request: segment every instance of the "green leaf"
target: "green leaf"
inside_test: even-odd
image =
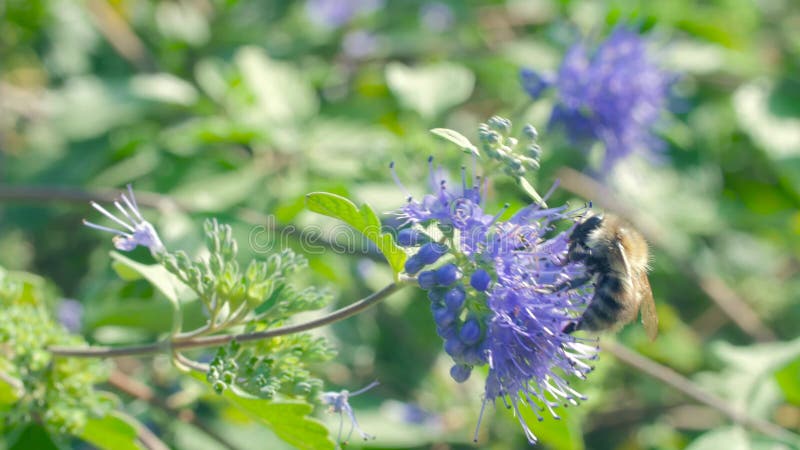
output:
[[[716,450],[720,449],[733,450],[750,450],[750,445],[746,432],[740,427],[727,427],[725,428],[719,428],[709,432],[705,433],[691,443],[685,450]]]
[[[128,280],[132,279],[145,278],[174,304],[179,304],[181,301],[191,299],[193,296],[190,290],[177,278],[160,265],[147,265],[136,262],[117,252],[111,252],[110,256],[114,260],[113,267],[122,278]],[[139,273],[140,277],[134,275]]]
[[[770,102],[775,90],[774,83],[763,80],[756,80],[739,87],[733,97],[734,108],[743,131],[749,134],[756,144],[763,148],[772,159],[780,161],[785,158],[800,156],[800,119],[792,116],[779,116],[771,107]]]
[[[423,117],[432,118],[448,109],[465,101],[471,96],[474,87],[475,77],[473,73],[465,67],[451,63],[442,63],[412,68],[400,63],[395,62],[387,65],[386,70],[387,83],[392,92],[404,106],[417,112]]]
[[[32,449],[41,450],[59,450],[59,447],[55,444],[54,440],[48,431],[41,424],[31,424],[24,429],[20,434],[8,440],[8,450],[28,450]]]
[[[556,412],[560,415],[560,419],[555,419],[550,416],[545,416],[544,420],[540,423],[535,415],[529,407],[521,407],[520,412],[524,420],[532,427],[531,429],[539,440],[546,448],[550,448],[556,450],[583,450],[585,447],[581,424],[581,412],[574,408],[559,408]],[[532,406],[536,408],[542,405]]]
[[[272,123],[294,123],[312,116],[318,111],[319,102],[315,91],[302,72],[292,64],[271,59],[263,49],[249,46],[239,49],[234,58],[243,80],[253,95],[255,103],[254,107],[248,111],[250,117],[245,118],[252,123],[261,123],[265,121]]]
[[[523,176],[518,179],[520,185],[524,192],[530,196],[534,201],[543,207],[547,207],[546,203],[531,184]]]
[[[381,223],[375,212],[365,203],[360,209],[348,199],[335,194],[324,192],[307,193],[306,200],[307,207],[313,212],[341,220],[354,228],[376,244],[394,271],[395,275],[399,274],[403,269],[403,265],[407,256],[403,250],[396,245],[392,236],[381,232]]]
[[[11,376],[5,373],[0,378],[0,405],[8,405],[16,403],[21,398],[24,393],[24,389],[20,389],[22,382],[18,379]]]
[[[248,396],[244,394],[238,395],[228,388],[223,395],[233,404],[242,411],[256,421],[270,428],[279,438],[301,450],[317,450],[334,449],[334,444],[328,436],[328,431],[322,423],[315,419],[307,416],[313,411],[312,405],[304,402],[275,402]]]
[[[794,361],[775,373],[775,378],[787,401],[796,405],[800,406],[800,357]]]
[[[476,156],[480,156],[479,150],[470,142],[468,138],[453,130],[442,128],[434,128],[436,129],[429,130],[434,134],[443,138],[457,145],[466,153],[470,153]]]
[[[89,419],[79,437],[89,443],[103,450],[141,450],[142,447],[137,443],[137,432],[136,427],[121,413],[117,412],[113,412],[101,418],[95,418]]]

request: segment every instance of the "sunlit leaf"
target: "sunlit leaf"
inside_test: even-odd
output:
[[[269,427],[278,437],[301,450],[322,450],[334,448],[334,443],[330,440],[328,431],[321,422],[308,416],[313,410],[312,405],[304,402],[273,402],[268,400],[238,395],[227,389],[223,395],[233,404],[254,420]]]
[[[136,427],[129,422],[122,413],[115,412],[107,415],[101,418],[93,418],[89,419],[79,437],[100,449],[107,450],[139,450],[143,448],[137,443],[137,432]]]
[[[406,258],[406,253],[394,243],[393,237],[389,234],[382,233],[380,220],[369,205],[364,204],[360,209],[348,199],[335,194],[323,192],[316,192],[306,195],[306,203],[309,210],[324,215],[341,220],[354,228],[376,244],[397,275],[401,272]]]
[[[480,156],[479,150],[470,142],[468,138],[453,130],[442,128],[434,128],[436,129],[429,130],[434,134],[443,138],[457,145],[466,153],[470,153],[476,156]]]
[[[740,427],[727,427],[715,429],[702,435],[691,443],[685,450],[716,450],[720,449],[733,450],[750,450],[750,444],[746,432]]]
[[[140,275],[148,281],[173,303],[179,303],[179,302],[193,297],[190,290],[183,283],[161,266],[156,264],[152,265],[147,265],[136,262],[117,252],[109,253],[114,261],[113,267],[123,279],[136,279],[136,274]]]

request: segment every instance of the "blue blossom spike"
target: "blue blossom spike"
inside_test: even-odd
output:
[[[328,392],[322,393],[320,397],[323,404],[329,405],[331,412],[340,413],[340,423],[337,438],[337,444],[349,441],[354,428],[364,440],[375,439],[373,436],[361,430],[354,413],[349,403],[349,398],[355,396],[359,395],[379,385],[378,381],[374,381],[361,389],[351,393],[347,390],[343,390],[339,392]],[[351,427],[346,438],[342,442],[342,430],[345,413],[351,421]]]
[[[603,142],[605,150],[604,170],[609,170],[621,159],[635,153],[653,157],[663,146],[663,142],[652,134],[653,128],[667,104],[667,95],[675,77],[663,71],[649,58],[645,42],[635,31],[618,26],[605,41],[590,55],[583,43],[576,44],[568,50],[554,79],[527,69],[521,69],[522,86],[532,98],[538,98],[546,88],[552,86],[557,92],[558,98],[549,121],[550,126],[560,126],[565,129],[573,143],[586,147],[595,141]]]
[[[453,257],[460,273],[471,274],[469,283],[458,283],[444,294],[444,304],[440,303],[441,287],[437,287],[431,309],[438,334],[443,337],[445,352],[453,358],[452,378],[460,382],[468,379],[471,367],[489,365],[478,427],[487,403],[495,403],[497,399],[514,409],[530,442],[536,442],[535,435],[519,413],[521,407],[547,409],[554,417],[556,405],[579,402],[583,397],[568,385],[567,377],[584,378],[591,368],[587,362],[595,357],[596,348],[580,338],[564,333],[563,327],[581,313],[594,294],[590,286],[563,287],[567,281],[585,277],[585,267],[567,259],[569,230],[554,234],[556,223],[574,221],[574,215],[563,207],[547,208],[534,204],[517,211],[509,220],[500,221],[501,214],[487,214],[483,209],[480,180],[471,186],[464,185],[452,190],[444,183],[420,200],[411,199],[397,214],[418,229],[448,226],[453,230],[439,241]],[[511,125],[498,121],[494,126],[505,127]]]
[[[120,199],[113,202],[120,215],[116,216],[95,202],[91,202],[92,207],[121,227],[121,229],[116,229],[99,225],[83,220],[83,224],[91,228],[111,233],[115,235],[112,241],[116,249],[123,251],[130,251],[139,246],[147,247],[154,254],[162,253],[165,249],[153,225],[142,217],[130,184],[126,187],[129,195],[121,194]]]

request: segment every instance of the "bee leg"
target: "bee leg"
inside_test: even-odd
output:
[[[553,286],[549,291],[549,293],[554,293],[572,289],[582,286],[590,282],[592,278],[591,276],[584,276],[569,280],[560,284]]]

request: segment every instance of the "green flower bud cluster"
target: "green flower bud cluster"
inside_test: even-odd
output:
[[[55,303],[54,290],[41,279],[32,274],[7,272],[0,268],[0,306],[3,312],[0,316],[0,373],[0,428],[9,429],[25,426],[33,422],[40,422],[50,432],[56,435],[79,435],[90,418],[104,416],[114,407],[108,397],[95,390],[94,386],[106,380],[108,376],[108,368],[104,362],[95,359],[53,358],[46,348],[56,345],[77,346],[87,345],[82,338],[72,335],[52,318],[48,305]]]
[[[483,153],[492,159],[498,161],[507,175],[518,178],[524,177],[528,170],[535,170],[539,168],[539,162],[541,155],[541,149],[537,143],[538,133],[532,125],[525,125],[520,138],[511,137],[512,125],[510,120],[498,116],[494,116],[486,122],[480,125],[478,134]],[[521,143],[525,145],[521,152],[518,148]]]
[[[240,390],[261,398],[272,399],[276,397],[312,399],[316,397],[322,387],[322,381],[312,376],[311,372],[306,368],[308,364],[326,361],[334,355],[324,339],[313,337],[307,334],[296,334],[270,339],[253,345],[243,346],[234,341],[229,346],[219,348],[209,367],[207,374],[207,380],[219,395],[234,384]]]
[[[209,252],[208,256],[202,260],[194,261],[183,251],[164,254],[161,258],[162,265],[177,277],[196,293],[205,306],[212,320],[212,328],[222,328],[258,318],[251,314],[254,310],[258,316],[273,314],[272,307],[278,304],[285,286],[285,278],[294,271],[307,265],[306,259],[287,249],[280,253],[271,255],[266,261],[251,260],[244,271],[237,260],[238,248],[230,226],[219,224],[214,218],[205,222],[205,242]],[[319,301],[311,305],[317,308],[322,306]]]

